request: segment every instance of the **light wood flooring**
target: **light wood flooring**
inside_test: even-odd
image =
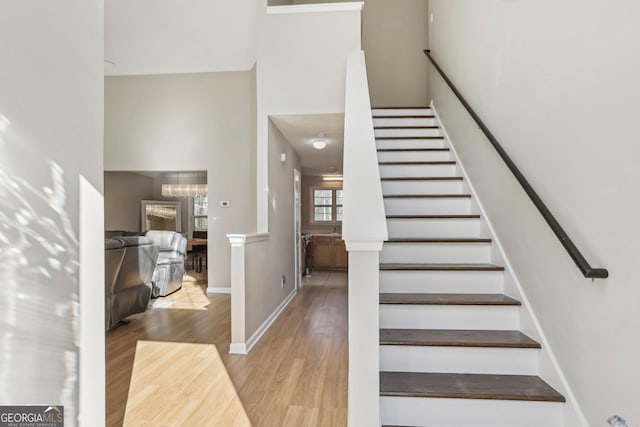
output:
[[[323,286],[304,286],[248,356],[229,355],[230,329],[230,295],[207,295],[205,278],[190,272],[181,290],[170,296],[154,300],[154,307],[131,322],[108,333],[106,343],[107,373],[107,426],[225,426],[346,426],[348,349],[347,336],[347,295],[346,280],[323,281]]]

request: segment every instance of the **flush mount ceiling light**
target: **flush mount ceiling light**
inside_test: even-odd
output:
[[[325,139],[324,139],[318,138],[320,139],[314,139],[312,144],[315,149],[320,150],[324,149],[327,145],[327,143]]]
[[[332,182],[343,181],[343,177],[341,176],[324,176],[326,177],[322,177],[322,181],[327,182]]]
[[[318,150],[320,150],[324,149],[327,145],[327,141],[325,137],[326,135],[322,132],[318,134],[318,138],[314,139],[312,142],[313,147]]]

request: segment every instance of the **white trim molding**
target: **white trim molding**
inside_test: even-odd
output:
[[[206,293],[209,294],[231,294],[231,287],[227,287],[222,286],[218,287],[209,287],[206,289]]]
[[[281,313],[295,296],[298,292],[294,289],[285,299],[264,321],[245,343],[231,343],[229,354],[248,354],[255,345],[278,317]]]
[[[245,244],[252,243],[269,239],[269,233],[255,233],[251,234],[228,234],[227,237],[231,243],[232,247],[244,246]]]
[[[307,4],[293,5],[267,6],[267,14],[284,14],[330,12],[361,11],[365,2],[341,2],[339,3]]]
[[[231,344],[229,350],[230,354],[247,354],[248,350],[246,336],[246,269],[245,251],[246,245],[258,242],[269,240],[269,233],[255,233],[253,234],[231,234],[227,235],[231,245],[231,285],[230,289],[231,297]]]

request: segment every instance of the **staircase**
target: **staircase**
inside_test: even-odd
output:
[[[563,425],[562,409],[565,398],[538,376],[541,344],[520,332],[521,301],[504,293],[505,268],[494,261],[501,258],[447,141],[430,108],[375,108],[373,112],[377,148],[389,237],[380,255],[380,384],[382,424],[398,426],[477,427],[554,427]]]

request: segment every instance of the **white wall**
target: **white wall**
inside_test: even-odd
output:
[[[269,239],[259,245],[247,245],[246,292],[246,337],[250,337],[267,318],[293,290],[295,285],[294,248],[294,167],[300,172],[301,166],[300,158],[275,125],[269,122],[269,149],[268,153],[269,169]],[[286,153],[286,162],[281,162],[280,153]],[[281,288],[281,278],[284,274],[286,281],[285,286]]]
[[[104,175],[104,188],[105,230],[141,231],[141,227],[140,220],[141,200],[150,200],[154,199],[154,182],[153,178],[129,172],[106,172]]]
[[[219,0],[184,0],[177,2],[170,0],[107,0],[105,4],[105,59],[109,61],[105,66],[105,74],[110,75],[138,75],[249,70],[255,62],[257,1]]]
[[[207,170],[210,206],[209,217],[209,287],[230,287],[230,249],[226,234],[255,232],[255,165],[251,163],[255,155],[255,115],[255,70],[246,72],[212,73],[153,76],[111,77],[105,78],[105,169],[109,171],[128,171]],[[231,208],[220,208],[221,200],[230,200]]]
[[[102,202],[102,154],[103,102],[102,81],[103,53],[102,2],[88,0],[72,0],[65,2],[3,2],[0,17],[0,204],[0,275],[3,281],[0,294],[0,405],[30,404],[65,405],[65,425],[78,426],[78,416],[82,412],[88,425],[104,426],[104,260]]]
[[[362,15],[362,47],[366,55],[371,101],[374,106],[413,106],[426,105],[428,100],[428,75],[429,71],[428,60],[422,51],[428,47],[427,0],[365,0]],[[345,3],[353,0],[269,0],[270,6],[333,3]]]
[[[427,14],[428,4],[427,0],[366,0],[363,12],[363,23],[362,42],[366,57],[367,70],[372,106],[416,106],[427,105],[428,99],[429,63],[423,51],[428,45]]]
[[[637,261],[640,257],[637,188],[640,177],[638,166],[640,130],[634,120],[640,108],[640,85],[636,82],[640,71],[640,4],[630,1],[608,3],[592,0],[579,2],[470,0],[431,0],[430,7],[435,19],[430,29],[431,48],[434,56],[489,127],[593,266],[609,268],[610,279],[593,281],[584,279],[550,230],[512,180],[488,145],[451,96],[441,79],[432,73],[431,88],[433,99],[520,280],[563,371],[589,423],[602,426],[613,412],[625,417],[630,425],[640,424],[640,410],[637,404],[637,383],[640,379],[638,330],[640,326],[640,289],[637,285]]]
[[[356,10],[286,14],[267,14],[266,0],[261,0],[258,13],[257,82],[257,189],[258,231],[268,231],[268,190],[269,186],[268,155],[269,115],[344,113],[344,94],[347,53],[360,49],[360,12]]]

